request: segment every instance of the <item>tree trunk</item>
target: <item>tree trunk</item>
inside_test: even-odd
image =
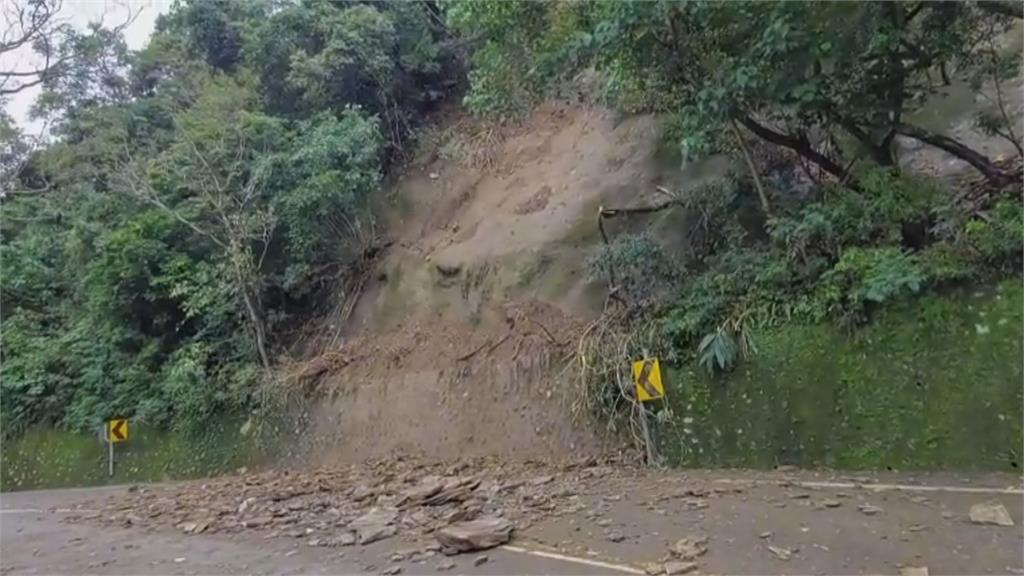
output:
[[[1012,180],[1012,175],[1001,169],[985,156],[950,137],[932,132],[922,127],[901,123],[897,128],[897,133],[934,146],[968,163],[984,175],[987,180],[998,186],[1004,185]]]
[[[243,286],[242,291],[243,299],[251,322],[254,330],[257,351],[262,365],[265,370],[272,368],[266,347],[266,335],[265,326],[261,315],[248,288]]]
[[[742,154],[747,164],[752,176],[765,216],[768,218],[772,218],[772,211],[757,167],[753,160],[742,134],[735,119],[730,119],[731,127],[736,138]]]
[[[776,132],[759,124],[748,116],[740,115],[735,118],[758,137],[770,143],[789,148],[818,166],[841,182],[846,182],[849,187],[857,189],[858,185],[855,179],[849,175],[848,171],[826,156],[813,148],[805,136],[795,136]]]
[[[979,0],[977,4],[982,9],[991,13],[995,13],[1020,19],[1024,19],[1024,4],[1019,1],[991,0]]]
[[[873,160],[881,166],[886,167],[894,166],[895,162],[890,145],[892,139],[888,137],[880,144],[876,144],[872,139],[870,135],[852,121],[846,118],[841,118],[839,123],[845,131],[858,140],[867,150]]]

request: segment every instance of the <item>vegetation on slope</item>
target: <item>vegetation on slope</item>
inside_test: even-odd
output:
[[[1011,79],[1019,78],[1021,54],[1001,48],[1001,37],[1021,19],[994,4],[753,2],[507,3],[468,0],[454,4],[449,17],[475,44],[467,105],[482,112],[508,114],[550,94],[565,94],[579,72],[594,72],[603,101],[629,112],[653,112],[663,117],[664,135],[686,161],[717,153],[733,158],[730,172],[713,183],[674,192],[658,208],[684,211],[689,242],[683,253],[671,253],[647,235],[628,235],[615,239],[590,261],[594,277],[607,278],[617,311],[606,320],[625,329],[594,325],[581,344],[580,371],[586,404],[611,416],[637,411],[630,401],[628,359],[655,353],[679,365],[687,400],[699,388],[726,397],[771,396],[759,409],[820,384],[820,394],[831,394],[840,385],[831,379],[799,385],[790,370],[744,372],[806,356],[776,344],[790,336],[818,362],[850,378],[857,369],[866,376],[847,390],[872,407],[887,402],[885,379],[870,377],[886,365],[883,349],[861,362],[851,360],[860,348],[834,343],[842,332],[858,334],[889,307],[959,285],[983,285],[1002,278],[1020,278],[1024,224],[1021,217],[1019,120],[1009,112]],[[999,163],[958,140],[910,121],[953,82],[965,82],[988,100],[975,119],[978,130],[1012,145],[1016,161]],[[954,156],[976,173],[981,183],[938,181],[908,170],[899,159],[901,139]],[[999,388],[985,401],[1003,401],[1019,380],[1020,352],[1011,338],[992,360],[1008,370],[988,380],[951,383],[930,372],[941,405],[974,386]],[[789,438],[765,451],[726,450],[718,458],[683,450],[683,463],[765,464],[784,449],[795,450],[806,438]],[[829,449],[789,458],[804,463],[870,466],[885,461],[907,463],[882,450],[856,456]],[[917,465],[964,463],[953,458],[916,460]],[[902,333],[879,346],[911,346]],[[783,420],[773,419],[778,430],[799,431]],[[751,368],[739,362],[744,356],[757,358]],[[704,378],[728,380],[715,389]],[[957,425],[945,421],[939,426],[951,434]],[[912,418],[894,407],[892,418]]]
[[[1018,471],[1021,465],[1024,358],[1020,342],[1024,341],[1024,297],[1019,280],[1009,280],[991,289],[958,290],[950,294],[933,294],[882,310],[874,322],[849,337],[826,323],[810,324],[793,323],[764,331],[758,339],[759,353],[723,378],[690,364],[667,374],[669,406],[677,414],[659,432],[662,451],[671,463],[692,466],[770,467],[784,464],[845,469],[937,469]]]
[[[75,32],[45,20],[54,0],[20,0],[46,40],[28,39],[53,62],[37,79],[44,89],[34,113],[52,126],[53,141],[33,150],[5,117],[1,166],[9,178],[1,200],[3,433],[10,436],[38,423],[84,430],[113,415],[128,415],[161,426],[190,428],[217,413],[252,410],[264,382],[305,321],[323,309],[327,294],[355,291],[379,243],[367,202],[435,104],[464,84],[463,51],[471,60],[465,104],[476,113],[521,113],[543,97],[574,94],[579,76],[596,77],[600,101],[628,112],[650,112],[663,118],[664,135],[686,160],[719,153],[733,158],[729,174],[710,184],[674,192],[665,206],[685,213],[690,241],[684,253],[670,253],[643,235],[618,238],[591,260],[595,275],[654,279],[611,286],[624,309],[615,318],[625,326],[651,326],[630,346],[607,356],[617,371],[643,349],[714,374],[736,370],[740,357],[776,350],[757,336],[801,324],[860,329],[893,304],[952,287],[1020,277],[1022,236],[1019,172],[958,140],[909,120],[953,81],[968,82],[992,101],[977,117],[978,129],[1021,147],[1006,88],[1020,71],[1020,54],[1003,52],[998,39],[1020,21],[995,3],[593,2],[371,2],[194,0],[174,6],[143,51],[129,52],[116,28]],[[899,141],[913,141],[963,160],[980,178],[978,186],[934,182],[903,167]],[[594,401],[616,412],[623,397],[603,379]],[[13,73],[0,71],[0,98],[31,84]]]
[[[291,334],[327,295],[352,282],[378,243],[366,199],[378,189],[383,169],[401,153],[419,119],[460,80],[460,60],[434,3],[231,2],[207,0],[176,4],[159,22],[146,49],[127,51],[119,30],[98,27],[79,33],[62,23],[54,0],[23,0],[21,36],[2,46],[6,53],[21,39],[48,58],[49,68],[27,83],[14,71],[4,71],[2,95],[8,96],[38,81],[44,89],[32,113],[49,124],[53,139],[34,151],[5,116],[2,240],[2,422],[5,436],[36,424],[89,430],[107,417],[121,415],[163,426],[193,427],[219,412],[248,411]]]

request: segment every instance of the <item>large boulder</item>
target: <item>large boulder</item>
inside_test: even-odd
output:
[[[443,548],[460,552],[468,552],[492,548],[510,541],[514,527],[512,523],[504,518],[490,517],[485,517],[474,520],[454,523],[436,531],[434,536]]]

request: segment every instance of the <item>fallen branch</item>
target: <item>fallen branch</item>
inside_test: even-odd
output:
[[[525,336],[520,336],[517,342],[511,361],[513,364],[517,360],[523,343],[525,340]]]
[[[486,347],[490,342],[490,337],[481,344],[470,352],[464,355],[457,358],[456,359],[457,362],[467,360],[471,358]]]
[[[493,345],[488,349],[487,353],[490,354],[496,349],[504,343],[512,335],[512,331],[510,331],[507,333]]]
[[[528,317],[528,320],[539,327],[543,332],[546,337],[550,343],[561,348],[564,344],[557,341],[543,324],[536,320],[531,317]]]

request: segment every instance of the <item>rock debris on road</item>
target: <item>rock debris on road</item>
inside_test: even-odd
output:
[[[138,486],[105,498],[93,495],[60,505],[59,521],[67,527],[100,525],[132,536],[134,543],[166,537],[215,543],[264,542],[287,548],[280,562],[307,563],[310,553],[342,558],[368,573],[500,573],[528,570],[526,562],[542,571],[566,571],[571,565],[579,573],[628,571],[658,574],[735,573],[896,573],[907,567],[932,566],[953,573],[1006,573],[1020,570],[1021,527],[1009,511],[1021,509],[1021,495],[996,492],[990,495],[937,492],[919,493],[864,488],[861,479],[842,490],[812,487],[820,475],[804,472],[787,473],[660,471],[631,466],[628,462],[588,460],[557,466],[541,463],[511,463],[485,459],[448,463],[398,459],[355,466],[304,471],[278,470],[166,485]],[[5,556],[46,573],[46,555],[19,557],[19,550],[4,548]],[[502,549],[498,559],[477,554],[510,542],[523,551],[512,562]],[[204,560],[187,551],[180,565],[184,573]],[[119,563],[117,557],[89,561]],[[7,537],[9,516],[3,516]],[[561,562],[555,569],[544,562]],[[463,563],[459,554],[471,554]]]

